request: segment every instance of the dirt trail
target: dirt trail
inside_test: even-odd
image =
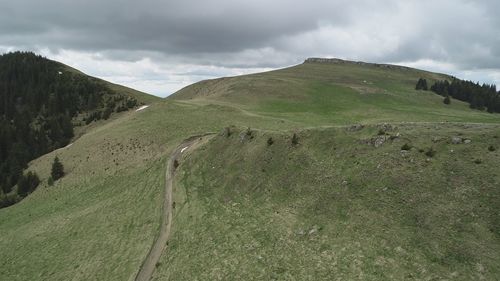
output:
[[[135,279],[137,281],[149,281],[151,278],[162,253],[166,245],[169,238],[172,222],[172,194],[174,173],[176,169],[174,165],[175,161],[179,159],[182,153],[193,150],[204,142],[208,140],[208,136],[213,134],[208,134],[190,137],[182,142],[171,154],[167,164],[166,174],[165,191],[163,204],[162,219],[159,236],[157,238],[144,261]]]

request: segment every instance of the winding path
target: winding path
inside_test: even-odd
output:
[[[165,191],[163,203],[162,219],[159,236],[157,238],[144,261],[135,279],[137,281],[149,281],[151,278],[162,253],[166,245],[169,238],[172,222],[172,191],[174,174],[176,169],[174,162],[179,159],[180,155],[189,149],[193,149],[207,138],[205,137],[213,134],[211,132],[204,135],[193,136],[183,141],[171,154],[167,164],[166,174]]]

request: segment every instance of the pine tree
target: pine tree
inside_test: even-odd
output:
[[[65,175],[64,170],[64,168],[58,157],[56,156],[52,165],[51,176],[54,181],[55,181],[61,178]]]
[[[426,79],[420,78],[417,83],[415,89],[418,90],[422,90],[427,91],[428,89],[428,87]]]

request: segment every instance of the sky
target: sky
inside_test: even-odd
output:
[[[302,63],[307,57],[331,57],[369,62],[398,64],[451,74],[464,79],[500,85],[500,0],[473,1],[469,0],[313,0],[303,1],[281,0],[145,0],[141,1],[125,0],[16,0],[0,0],[0,51],[29,50],[62,62],[92,75],[163,97],[171,94],[185,86],[201,80],[264,71]]]

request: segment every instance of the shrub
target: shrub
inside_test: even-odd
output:
[[[405,143],[401,148],[401,150],[403,150],[407,151],[411,150],[412,146],[407,143]]]
[[[297,145],[299,143],[297,134],[295,132],[292,137],[292,141],[291,139],[292,145]]]
[[[380,130],[379,128],[378,135],[385,135],[386,134],[385,130],[381,128]]]
[[[481,164],[482,162],[482,160],[480,159],[475,159],[474,162],[476,164]]]
[[[425,153],[426,156],[430,157],[434,157],[436,153],[436,152],[432,147],[428,149]]]
[[[488,148],[488,150],[492,152],[496,150],[496,147],[492,145],[491,144]]]
[[[450,97],[447,95],[443,100],[443,102],[444,104],[449,105],[451,102]]]
[[[274,142],[273,138],[271,137],[269,137],[267,141],[268,146],[271,146]]]
[[[175,159],[173,163],[174,170],[175,168],[176,170],[179,165],[179,163],[177,159]]]
[[[61,178],[65,175],[63,164],[60,162],[58,157],[56,156],[52,165],[51,176],[54,181],[56,181]]]

